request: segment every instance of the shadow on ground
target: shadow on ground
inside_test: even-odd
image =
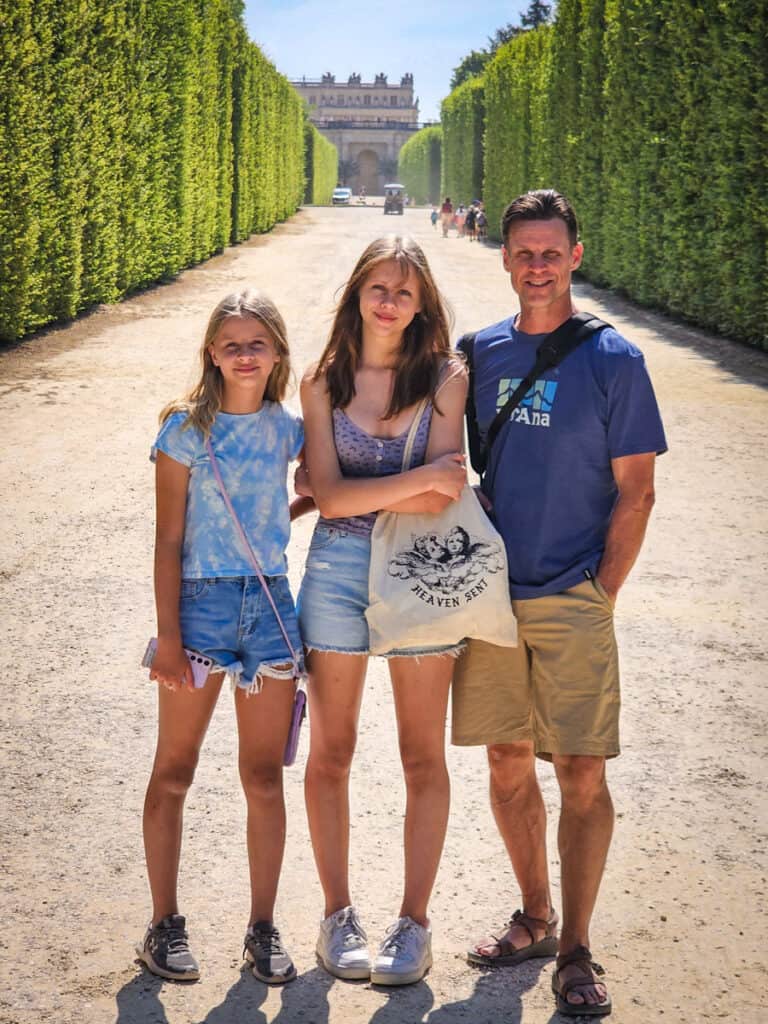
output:
[[[436,1006],[434,993],[428,979],[414,985],[389,989],[377,986],[372,988],[384,998],[383,1004],[371,1014],[358,1008],[355,1012],[355,1024],[454,1024],[457,1020],[469,1019],[475,1024],[521,1024],[523,1017],[522,995],[539,983],[543,961],[522,965],[514,971],[478,971],[473,992],[467,998]],[[267,987],[254,980],[247,967],[243,967],[237,980],[225,995],[223,1001],[195,1020],[195,1024],[301,1024],[330,1024],[329,992],[333,985],[370,987],[368,982],[339,982],[318,968],[310,970],[279,990],[281,1005],[277,1013],[269,1017],[261,1008],[267,996]],[[117,1014],[115,1024],[169,1024],[162,997],[164,986],[174,984],[142,972],[125,985],[116,995]],[[349,1020],[338,1007],[334,1014],[340,1020]],[[555,1013],[549,1024],[560,1024],[561,1017]]]

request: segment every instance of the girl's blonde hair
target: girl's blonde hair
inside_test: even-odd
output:
[[[223,397],[223,380],[220,369],[213,363],[209,350],[224,322],[232,317],[253,318],[265,327],[273,341],[280,360],[275,365],[269,376],[263,399],[273,402],[281,402],[285,396],[291,372],[290,356],[285,323],[275,304],[268,297],[250,289],[239,292],[230,293],[219,302],[210,317],[200,351],[202,372],[199,382],[183,398],[172,401],[160,413],[161,424],[174,412],[186,412],[189,417],[183,427],[195,426],[207,437],[216,416],[221,409]]]
[[[365,279],[376,267],[385,262],[395,261],[405,278],[411,269],[420,283],[421,310],[405,330],[391,398],[386,414],[387,419],[428,395],[434,401],[440,372],[447,359],[454,355],[450,346],[450,322],[445,303],[436,286],[424,252],[414,239],[392,235],[376,239],[362,253],[346,285],[338,303],[328,342],[321,356],[314,374],[316,380],[324,375],[333,408],[345,408],[355,394],[354,379],[362,351],[362,321],[359,309],[359,291]]]

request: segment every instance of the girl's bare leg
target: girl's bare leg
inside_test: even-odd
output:
[[[417,658],[394,658],[389,661],[397,716],[400,750],[407,792],[404,832],[405,864],[405,884],[400,916],[408,916],[425,926],[428,918],[428,905],[440,861],[447,826],[450,798],[450,787],[445,758],[445,738],[448,695],[455,661],[449,656],[429,656]]]
[[[178,913],[177,886],[181,846],[184,800],[193,779],[201,746],[221,688],[223,672],[210,676],[202,689],[191,691],[186,688],[174,691],[158,684],[158,740],[152,772],[145,798],[143,820],[144,845],[153,906],[152,924],[156,924],[167,915]]]
[[[294,695],[293,681],[265,676],[261,693],[248,696],[244,689],[236,690],[235,701],[239,741],[239,772],[247,803],[247,840],[251,894],[250,924],[256,921],[272,921],[285,841],[286,821],[283,788],[283,755],[291,718]]]
[[[325,899],[324,918],[350,904],[349,873],[349,774],[357,737],[357,728],[368,656],[312,651],[307,658],[310,680],[309,691],[310,749],[305,778],[305,795],[308,819],[316,864]]]

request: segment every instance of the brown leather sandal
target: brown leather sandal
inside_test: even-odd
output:
[[[595,1016],[608,1016],[612,1010],[611,997],[607,993],[605,1001],[595,1004],[567,1002],[567,993],[597,984],[592,974],[602,977],[605,972],[601,965],[593,961],[588,947],[578,945],[571,952],[557,956],[555,969],[552,976],[552,990],[556,997],[558,1012],[566,1016],[576,1017]],[[559,984],[559,973],[562,969],[571,965],[578,967],[582,977],[577,975]]]
[[[470,963],[485,966],[513,966],[531,958],[552,957],[556,955],[558,946],[557,929],[559,921],[554,909],[551,909],[549,918],[545,920],[533,917],[520,910],[516,910],[509,922],[505,933],[499,937],[492,935],[490,941],[478,943],[476,947],[467,951],[467,958]],[[508,934],[514,926],[520,926],[527,931],[531,938],[531,944],[520,947],[513,946]],[[498,956],[488,956],[478,952],[477,946],[488,945],[492,943],[498,946],[499,952]],[[535,928],[545,928],[545,936],[537,941],[535,935]]]

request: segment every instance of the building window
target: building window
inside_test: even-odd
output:
[[[364,105],[369,106],[371,105],[371,99],[370,95],[364,95],[364,101],[363,99]]]
[[[397,97],[395,96],[391,96],[390,99],[390,104],[393,108],[397,106]]]
[[[310,96],[309,101],[310,105],[316,105],[316,97],[314,96]]]

